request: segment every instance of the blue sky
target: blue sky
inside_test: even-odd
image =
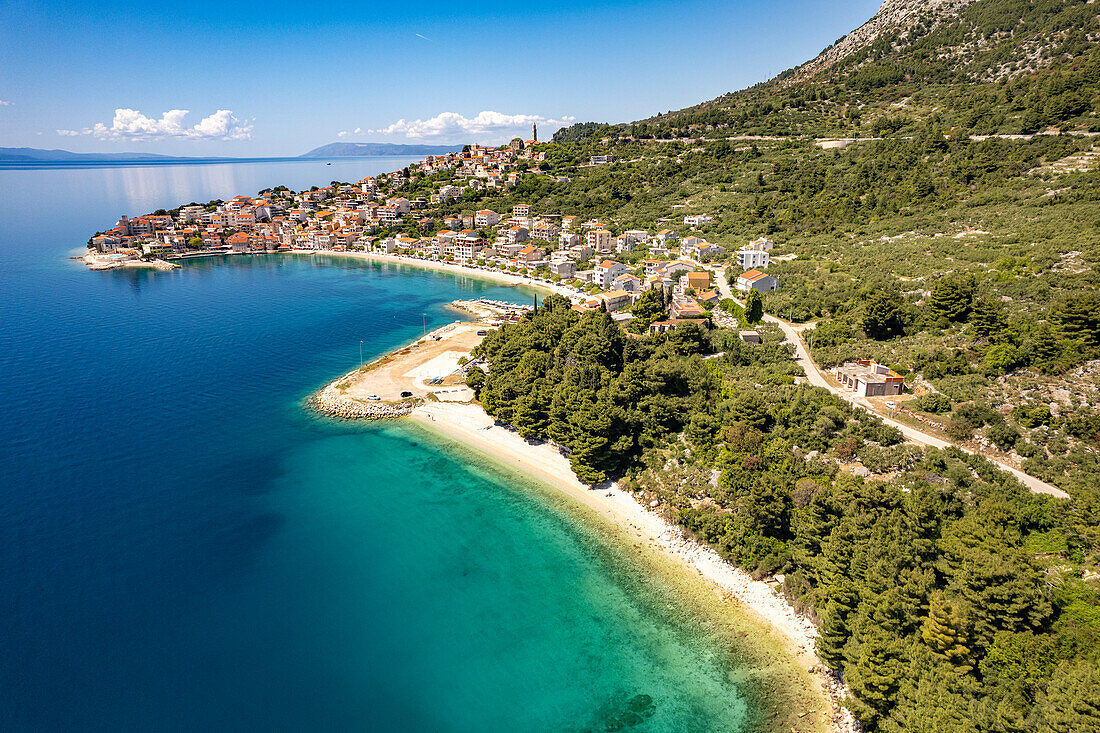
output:
[[[110,0],[75,3],[5,0],[0,5],[0,145],[94,151],[138,151],[190,155],[295,155],[331,141],[456,142],[499,143],[538,120],[542,134],[570,121],[621,122],[687,106],[766,79],[807,59],[874,14],[879,0],[830,1],[822,0],[698,2],[422,2],[392,3],[361,2],[171,3]]]

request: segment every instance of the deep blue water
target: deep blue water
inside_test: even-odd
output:
[[[531,293],[452,275],[345,260],[282,255],[187,262],[182,270],[89,272],[66,257],[119,216],[287,184],[292,188],[395,169],[403,159],[358,160],[325,167],[323,161],[0,172],[0,727],[6,730],[579,730],[601,725],[635,694],[651,694],[658,711],[637,730],[739,730],[750,714],[735,666],[629,562],[615,559],[591,528],[538,490],[407,425],[365,426],[319,419],[303,407],[311,391],[358,362],[360,339],[371,357],[456,317],[444,303],[477,295],[526,301]]]

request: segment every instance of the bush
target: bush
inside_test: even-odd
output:
[[[914,405],[921,411],[937,414],[944,414],[950,411],[952,405],[951,401],[946,395],[930,392],[919,397],[914,401]]]
[[[1008,450],[1014,447],[1020,436],[1016,429],[1004,421],[991,425],[986,431],[986,436],[1001,450]]]

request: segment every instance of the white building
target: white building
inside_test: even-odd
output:
[[[594,273],[594,282],[604,288],[608,287],[615,278],[629,272],[627,266],[621,263],[610,260],[605,260],[595,266]]]

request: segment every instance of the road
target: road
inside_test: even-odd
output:
[[[763,321],[779,325],[788,342],[794,345],[795,350],[794,359],[802,366],[809,384],[823,388],[852,404],[875,414],[887,424],[898,429],[909,442],[942,449],[953,445],[971,455],[975,452],[894,420],[875,410],[872,405],[851,392],[838,388],[828,381],[811,357],[799,331],[788,322],[765,313]],[[986,457],[1004,471],[1009,472],[1033,493],[1050,495],[1060,498],[1070,499],[1069,493],[1000,461]],[[714,274],[721,296],[730,298],[743,305],[742,301],[735,296],[721,268],[711,267],[710,271]]]

